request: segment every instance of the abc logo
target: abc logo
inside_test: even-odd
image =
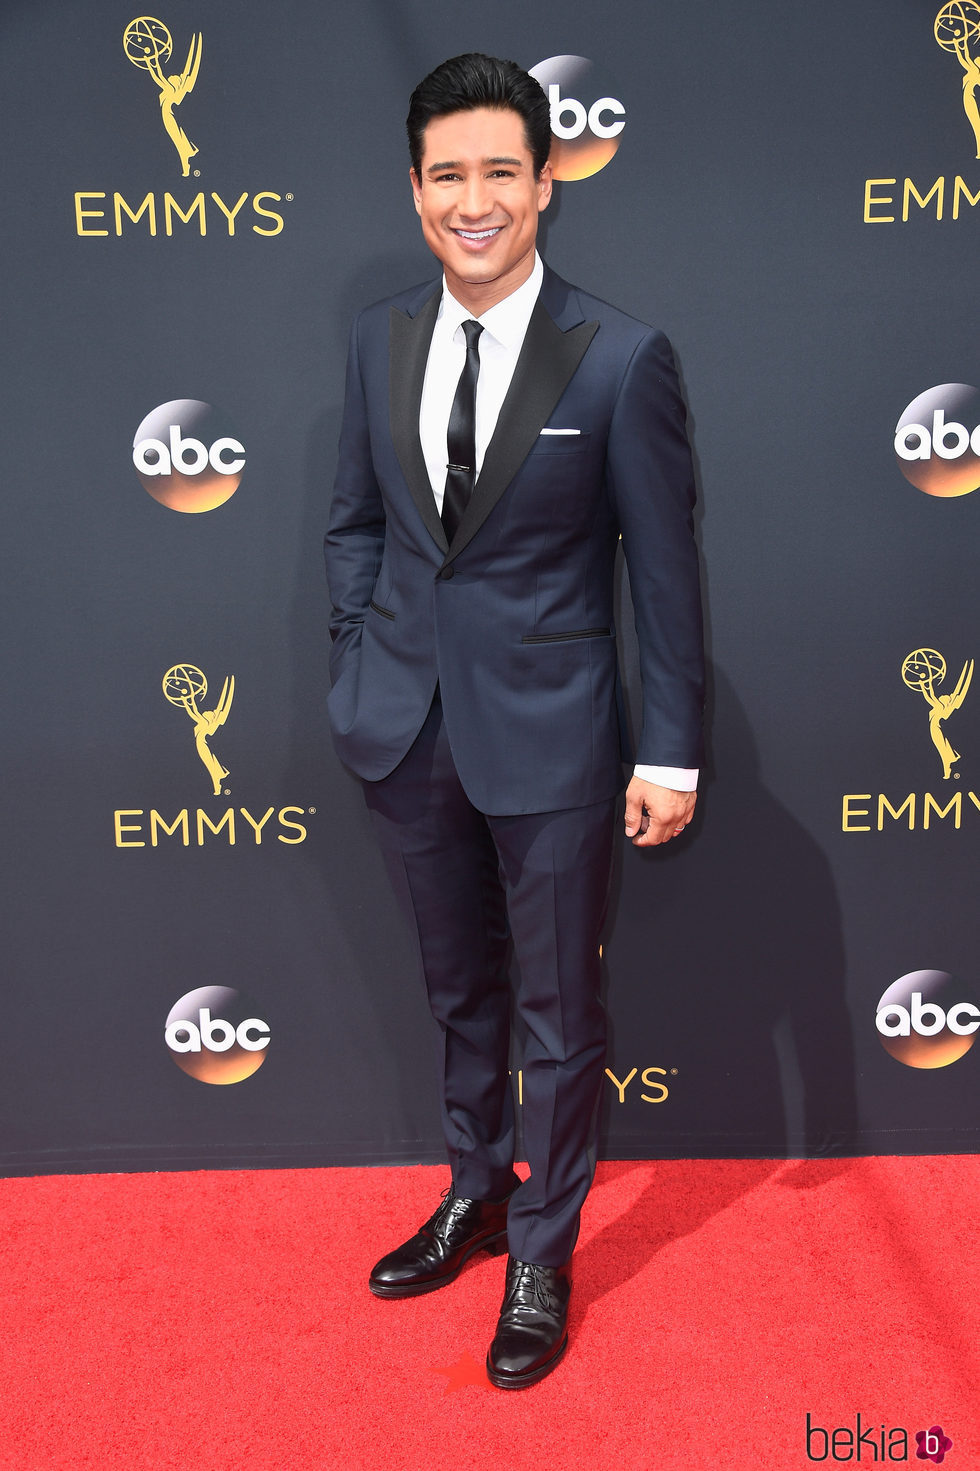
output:
[[[615,97],[597,94],[596,84],[590,75],[594,69],[590,60],[576,55],[563,55],[550,58],[529,69],[549,98],[553,139],[551,159],[555,179],[561,181],[581,180],[597,173],[608,164],[618,149],[621,135],[625,126],[625,108]]]
[[[136,432],[133,449],[133,461],[145,490],[156,500],[171,509],[186,513],[206,512],[224,504],[237,490],[245,464],[245,449],[222,415],[207,403],[195,400],[176,400],[163,404],[147,415]]]
[[[915,486],[931,496],[949,498],[965,495],[980,487],[980,391],[966,384],[942,384],[927,390],[911,402],[901,416],[895,433],[894,447],[901,473]]]
[[[885,1050],[897,1060],[911,1067],[930,1069],[945,1067],[958,1060],[972,1048],[980,1023],[980,1009],[962,999],[963,986],[948,973],[937,971],[916,971],[901,977],[885,991],[877,1005],[876,1027]]]
[[[254,1074],[263,1063],[270,1038],[270,1029],[267,1023],[253,1015],[251,1006],[237,990],[220,986],[209,986],[196,989],[182,997],[170,1011],[165,1028],[165,1041],[173,1059],[183,1071],[203,1082],[214,1084],[231,1084],[239,1082]]]

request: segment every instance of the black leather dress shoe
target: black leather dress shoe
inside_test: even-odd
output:
[[[566,1268],[540,1266],[509,1257],[504,1298],[496,1334],[488,1353],[487,1372],[491,1383],[500,1388],[523,1388],[535,1383],[552,1371],[567,1348],[566,1320],[571,1286]]]
[[[468,1258],[483,1248],[494,1255],[506,1251],[506,1230],[509,1195],[498,1201],[480,1201],[456,1196],[450,1186],[433,1215],[411,1239],[379,1261],[370,1275],[369,1286],[373,1294],[384,1297],[406,1297],[435,1290],[453,1281]]]

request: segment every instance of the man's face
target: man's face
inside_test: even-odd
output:
[[[515,290],[531,274],[539,214],[551,199],[552,180],[550,163],[535,180],[532,157],[525,140],[523,120],[513,109],[479,109],[448,114],[430,121],[424,133],[421,178],[411,171],[415,203],[427,244],[443,265],[450,291],[465,307],[480,314]]]

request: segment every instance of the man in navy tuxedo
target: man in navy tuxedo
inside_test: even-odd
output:
[[[598,959],[625,745],[614,624],[614,563],[621,536],[629,570],[639,650],[643,719],[625,806],[625,832],[638,847],[669,842],[691,821],[701,749],[703,670],[698,564],[692,529],[693,475],[683,407],[669,345],[663,335],[569,285],[544,266],[535,250],[538,220],[551,195],[549,107],[538,83],[514,64],[473,53],[443,63],[415,89],[408,118],[412,188],[425,239],[443,267],[443,277],[364,311],[353,326],[338,467],[325,553],[333,606],[330,713],[337,750],[363,783],[390,874],[417,939],[432,1012],[441,1030],[442,1115],[453,1183],[425,1226],[376,1265],[368,1284],[379,1297],[403,1297],[441,1288],[480,1249],[509,1251],[503,1307],[487,1360],[490,1379],[503,1389],[531,1385],[553,1369],[567,1346],[568,1266],[594,1168],[594,1127],[606,1044]],[[513,1170],[514,1106],[508,1071],[511,945],[521,976],[514,1001],[528,1035],[523,1057],[523,1126],[530,1176],[523,1184]]]

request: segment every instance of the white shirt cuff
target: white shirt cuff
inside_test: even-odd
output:
[[[692,792],[697,790],[699,770],[649,765],[635,765],[634,775],[642,779],[676,791]]]

